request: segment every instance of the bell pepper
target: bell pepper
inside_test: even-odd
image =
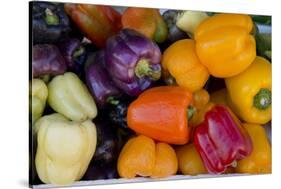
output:
[[[198,56],[203,65],[207,67],[211,75],[216,77],[223,78],[230,77],[238,74],[244,71],[254,60],[256,56],[256,45],[254,37],[250,33],[253,28],[253,23],[250,17],[246,15],[236,14],[217,14],[204,20],[197,28],[195,32],[196,50]]]
[[[195,147],[193,143],[189,144],[187,144],[176,148],[176,151],[178,162],[179,171],[183,174],[186,175],[195,175],[208,173],[198,152],[197,152]]]
[[[264,124],[270,121],[272,117],[271,95],[272,81],[272,75],[271,64],[265,59],[258,56],[254,61],[249,68],[242,73],[236,76],[229,78],[225,79],[226,84],[228,93],[228,102],[232,110],[243,120],[250,123]]]
[[[173,86],[162,86],[149,89],[144,92],[134,101],[130,104],[128,109],[127,116],[127,121],[128,127],[135,131],[135,132],[152,138],[156,140],[172,144],[186,144],[189,140],[189,135],[188,118],[188,114],[193,112],[188,110],[192,100],[192,94],[186,89],[181,87]]]
[[[59,50],[55,45],[47,44],[37,44],[39,45],[34,45],[32,48],[32,73],[33,77],[39,77],[47,75],[53,76],[61,74],[63,74],[66,70],[67,69],[65,61],[61,54]]]
[[[95,102],[86,87],[78,77],[74,73],[68,72],[63,75],[56,76],[52,80],[48,85],[49,94],[48,98],[48,102],[52,109],[68,118],[69,119],[75,121],[82,121],[95,118],[97,114],[97,110]]]
[[[168,29],[166,24],[163,19],[158,9],[147,8],[129,7],[123,12],[122,17],[122,27],[125,28],[129,28],[137,31],[158,43],[160,43],[164,42],[167,37],[168,33]]]
[[[48,89],[46,85],[42,80],[38,79],[33,79],[31,85],[31,104],[32,120],[32,124],[34,124],[37,119],[41,117],[45,107],[46,102],[48,95]]]
[[[119,104],[117,99],[121,96],[122,92],[115,86],[108,73],[105,67],[105,57],[104,52],[105,51],[101,50],[99,51],[94,53],[88,56],[86,63],[86,69],[85,74],[87,87],[94,98],[99,108],[105,108],[105,106],[111,103],[115,104]]]
[[[253,143],[253,150],[251,154],[247,157],[237,162],[237,166],[235,169],[236,172],[239,173],[262,174],[260,173],[271,173],[271,146],[268,140],[266,132],[264,127],[260,125],[254,124],[244,123],[246,124],[242,124],[249,134]]]
[[[224,172],[228,167],[236,165],[238,160],[240,160],[248,156],[252,151],[252,142],[250,137],[247,132],[242,126],[240,122],[230,110],[224,106],[216,105],[210,111],[206,113],[204,122],[197,126],[194,135],[194,142],[195,146],[201,157],[208,172],[211,173],[216,174]]]
[[[41,181],[47,184],[64,185],[72,184],[72,183],[81,179],[85,172],[94,154],[96,146],[97,137],[95,124],[90,121],[92,120],[87,120],[83,122],[70,121],[58,113],[44,116],[37,121],[35,125],[35,131],[37,135],[37,141],[38,145],[35,160],[36,169]]]
[[[210,94],[210,101],[214,103],[214,104],[218,104],[228,106],[227,97],[227,89],[225,88],[218,90]]]
[[[108,39],[107,44],[105,49],[106,67],[112,79],[116,86],[126,93],[131,96],[137,96],[143,91],[152,86],[153,83],[158,80],[161,76],[161,67],[160,63],[161,59],[161,53],[159,48],[154,42],[147,38],[143,35],[133,30],[129,29],[123,29],[119,34],[112,37]]]
[[[207,13],[198,11],[193,11],[187,10],[189,11],[184,11],[180,14],[178,15],[176,24],[178,28],[179,28],[184,31],[192,38],[194,37],[194,33],[199,24],[204,21],[204,20],[208,18],[208,17]]]
[[[188,39],[183,39],[185,40],[180,40],[174,43],[170,46],[164,51],[163,56],[161,63],[163,68],[163,75],[164,79],[167,84],[172,85],[176,84],[180,86],[188,89],[193,92],[202,88],[205,84],[209,77],[208,69],[201,63],[196,54],[195,48],[195,44],[194,40]]]
[[[66,3],[64,6],[66,12],[79,28],[96,46],[100,48],[105,47],[106,41],[108,38],[116,34],[121,28],[121,15],[110,6],[97,5],[81,4],[74,4]]]
[[[124,178],[133,178],[137,176],[148,176],[154,178],[161,178],[169,176],[176,174],[178,168],[178,164],[176,154],[173,148],[169,145],[165,143],[158,143],[154,142],[151,138],[141,135],[139,135],[130,139],[125,145],[121,151],[118,159],[117,166],[118,172],[120,176]]]

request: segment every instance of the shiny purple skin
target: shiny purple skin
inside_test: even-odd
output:
[[[47,44],[37,44],[39,45],[34,45],[32,50],[33,55],[32,66],[33,77],[38,77],[46,75],[54,76],[56,75],[63,74],[66,70],[66,66],[65,61],[61,54],[59,50],[55,45]]]
[[[154,42],[147,38],[143,35],[133,30],[129,29],[122,29],[120,33],[108,39],[105,50],[106,63],[106,67],[112,78],[117,87],[123,90],[127,94],[131,96],[137,96],[146,89],[153,85],[154,81],[151,77],[147,76],[142,77],[138,78],[135,73],[135,68],[139,60],[144,59],[148,61],[152,70],[161,72],[161,67],[160,63],[161,59],[161,53],[159,47]]]
[[[95,53],[90,55],[87,59],[85,73],[87,86],[90,92],[95,99],[95,101],[100,108],[104,108],[107,103],[108,96],[109,97],[117,97],[121,96],[121,93],[119,89],[115,87],[114,83],[112,81],[109,77],[108,72],[105,70],[104,65],[105,58],[104,55],[104,51],[99,51]]]

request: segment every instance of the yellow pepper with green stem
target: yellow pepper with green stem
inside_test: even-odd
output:
[[[264,124],[270,121],[272,117],[271,95],[272,83],[272,73],[271,66],[270,62],[265,59],[261,57],[257,57],[248,69],[236,76],[230,78],[226,78],[225,81],[228,93],[227,97],[228,103],[231,108],[234,112],[241,119],[249,123]]]

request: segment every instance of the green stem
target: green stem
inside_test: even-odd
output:
[[[161,71],[159,70],[154,70],[152,69],[150,64],[148,60],[144,59],[140,59],[137,63],[135,69],[135,73],[138,78],[141,78],[147,76],[151,78],[153,78],[151,79],[155,81],[158,80],[161,76]]]
[[[192,119],[192,118],[196,111],[196,108],[192,106],[188,106],[187,113],[188,120]]]
[[[254,100],[253,103],[256,108],[260,110],[264,110],[268,108],[271,104],[271,91],[269,89],[263,88],[254,96]]]
[[[113,96],[109,96],[106,100],[106,102],[111,104],[114,105],[118,105],[119,104],[119,100],[115,99]]]
[[[74,59],[80,56],[84,53],[85,50],[84,47],[80,46],[82,47],[80,47],[73,52],[72,56]]]
[[[50,9],[46,8],[45,10],[45,14],[46,14],[45,20],[48,25],[57,25],[59,24],[59,20],[58,16],[53,13]]]

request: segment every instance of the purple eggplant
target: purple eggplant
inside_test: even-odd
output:
[[[119,88],[127,94],[131,96],[137,96],[143,91],[152,86],[154,82],[161,78],[161,67],[160,63],[161,59],[161,53],[159,48],[156,43],[147,38],[143,35],[133,30],[129,29],[122,29],[120,33],[108,39],[105,50],[106,67],[115,84]]]
[[[67,67],[68,70],[75,73],[80,76],[83,74],[84,66],[87,56],[87,54],[86,50],[84,46],[79,39],[75,38],[70,38],[60,41],[57,46],[58,46],[61,53],[65,60]]]
[[[105,55],[103,50],[96,52],[89,55],[85,64],[85,69],[86,83],[89,90],[92,95],[95,99],[97,104],[100,108],[104,108],[107,103],[118,103],[117,98],[122,94],[120,90],[116,87],[110,78],[104,66],[105,66]]]
[[[38,77],[48,75],[53,76],[57,75],[62,74],[66,71],[66,66],[65,61],[61,54],[59,50],[55,45],[47,44],[37,44],[39,45],[34,45],[32,50],[33,55],[32,60],[32,67],[33,77]]]

